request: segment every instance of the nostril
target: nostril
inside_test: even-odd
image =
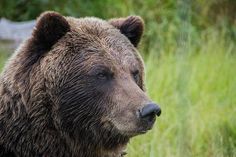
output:
[[[148,104],[141,109],[140,114],[141,118],[149,117],[155,115],[160,116],[161,112],[161,108],[157,105],[153,103],[149,103],[151,104]]]

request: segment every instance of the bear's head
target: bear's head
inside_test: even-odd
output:
[[[39,17],[31,37],[21,50],[24,49],[24,58],[21,62],[22,66],[18,69],[19,73],[19,77],[27,76],[29,82],[31,81],[30,89],[33,95],[38,96],[41,101],[47,101],[46,106],[50,111],[48,117],[51,121],[52,125],[64,136],[75,143],[80,143],[77,141],[83,141],[83,144],[90,144],[102,146],[106,148],[111,148],[121,144],[127,143],[130,137],[144,133],[152,128],[156,115],[160,115],[161,109],[151,101],[145,93],[144,80],[144,67],[143,62],[136,48],[142,35],[144,27],[143,20],[137,16],[130,16],[126,18],[111,19],[107,21],[96,18],[80,18],[66,17],[54,12],[46,12]],[[47,93],[43,96],[39,97],[36,92]],[[37,87],[38,82],[41,82],[39,86],[44,86],[41,88]],[[40,81],[34,82],[40,76]],[[33,68],[34,73],[31,73]],[[38,89],[35,91],[31,90]]]

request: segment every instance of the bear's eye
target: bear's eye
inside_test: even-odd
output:
[[[134,70],[136,71],[132,72],[133,79],[134,79],[137,84],[139,80],[139,70]]]
[[[114,75],[110,72],[105,70],[101,70],[103,71],[98,72],[96,76],[97,76],[98,79],[107,80],[111,79],[113,76]]]

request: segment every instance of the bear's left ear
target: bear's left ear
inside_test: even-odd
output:
[[[126,18],[121,18],[113,19],[109,20],[109,23],[115,27],[120,30],[120,32],[126,36],[135,47],[137,47],[137,46],[140,41],[141,37],[143,33],[144,27],[144,23],[141,17],[137,16],[130,16]]]
[[[66,19],[63,16],[56,12],[51,11],[47,11],[47,12],[42,13],[37,20],[36,25],[33,31],[32,36],[33,41],[35,45],[39,46],[43,49],[49,49],[63,36],[70,30],[70,26]]]

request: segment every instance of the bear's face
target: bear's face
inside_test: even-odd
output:
[[[70,17],[64,17],[56,13],[49,12],[42,15],[39,19],[33,34],[34,38],[38,37],[46,43],[41,47],[46,47],[49,51],[44,53],[41,61],[41,65],[45,80],[45,85],[53,103],[54,117],[57,127],[61,129],[63,133],[73,139],[89,139],[90,142],[99,143],[107,146],[111,145],[111,141],[127,142],[129,138],[138,134],[144,133],[151,128],[155,120],[155,115],[161,112],[149,107],[144,107],[151,103],[144,90],[144,69],[142,60],[137,51],[136,47],[141,37],[143,30],[143,21],[138,17],[133,16],[126,18],[118,19],[114,19],[107,22],[96,18],[85,18],[77,19]],[[42,44],[37,39],[37,43]],[[141,115],[145,112],[144,116]]]

